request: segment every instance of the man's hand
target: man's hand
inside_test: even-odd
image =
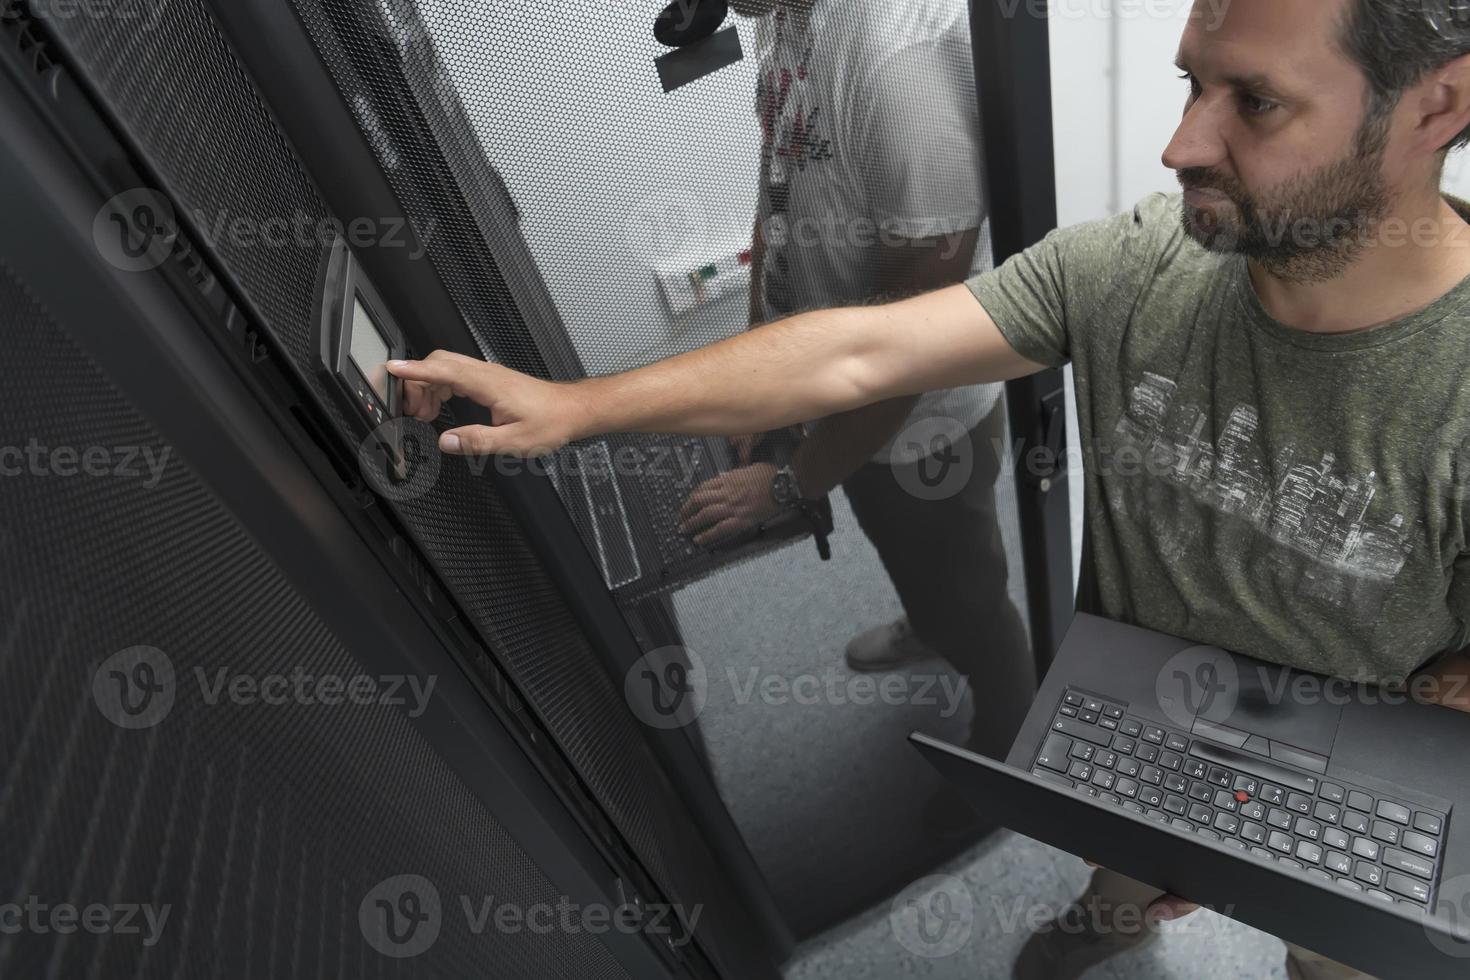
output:
[[[1153,901],[1145,912],[1145,919],[1152,922],[1171,921],[1179,919],[1191,914],[1199,909],[1199,905],[1177,896],[1170,894],[1164,894]]]
[[[1424,672],[1428,676],[1434,678],[1434,683],[1430,685],[1427,700],[1449,708],[1470,712],[1470,650],[1462,650],[1448,656]],[[1415,677],[1409,681],[1411,691],[1419,689]]]
[[[763,463],[727,472],[704,482],[692,492],[680,512],[679,533],[692,536],[696,544],[707,545],[760,525],[778,513],[780,509],[772,495],[772,482],[777,470],[772,464]]]
[[[1144,913],[1145,921],[1152,922],[1173,921],[1184,917],[1198,910],[1200,906],[1181,897],[1165,893],[1150,903]],[[1099,867],[1095,862],[1083,859],[1088,866],[1095,869]]]
[[[438,444],[443,452],[468,455],[504,454],[530,458],[549,454],[576,437],[582,415],[580,401],[572,386],[539,380],[499,365],[441,350],[420,361],[389,361],[387,371],[404,380],[404,413],[427,422],[437,417],[444,402],[453,396],[466,397],[491,410],[492,424],[464,426],[442,433]]]

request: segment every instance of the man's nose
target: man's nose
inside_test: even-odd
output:
[[[1176,171],[1194,168],[1213,168],[1222,163],[1226,154],[1215,116],[1209,104],[1197,100],[1186,111],[1173,137],[1163,152],[1162,159],[1164,166]]]

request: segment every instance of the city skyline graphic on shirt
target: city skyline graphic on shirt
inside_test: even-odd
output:
[[[1297,555],[1310,559],[1304,584],[1306,593],[1340,606],[1365,603],[1376,610],[1389,583],[1405,565],[1413,546],[1405,516],[1396,512],[1385,521],[1370,520],[1368,513],[1378,491],[1377,474],[1340,472],[1334,453],[1303,451],[1294,444],[1284,445],[1266,467],[1258,437],[1259,415],[1255,406],[1245,403],[1235,405],[1217,442],[1210,437],[1210,416],[1196,405],[1178,398],[1177,382],[1156,373],[1145,372],[1141,381],[1130,390],[1128,410],[1114,428],[1120,444],[1140,451],[1152,463],[1149,469],[1217,512],[1233,515]],[[1182,554],[1188,542],[1181,537],[1165,550]]]

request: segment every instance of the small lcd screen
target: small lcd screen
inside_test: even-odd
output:
[[[388,406],[388,376],[385,364],[390,356],[389,346],[371,315],[359,298],[355,296],[353,320],[349,351],[352,360],[368,381],[384,406]]]

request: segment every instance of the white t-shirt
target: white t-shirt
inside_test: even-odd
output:
[[[756,110],[765,134],[768,157],[763,163],[759,213],[765,244],[762,289],[767,320],[813,309],[863,303],[905,288],[904,284],[878,281],[883,235],[892,240],[954,235],[984,225],[983,167],[968,21],[964,0],[816,0],[812,4],[780,5],[757,26],[760,70]],[[972,429],[995,405],[1004,387],[998,384],[925,393],[901,430],[926,418],[949,417]],[[921,457],[914,440],[895,437],[873,459],[899,465]],[[984,228],[971,272],[991,267]]]

